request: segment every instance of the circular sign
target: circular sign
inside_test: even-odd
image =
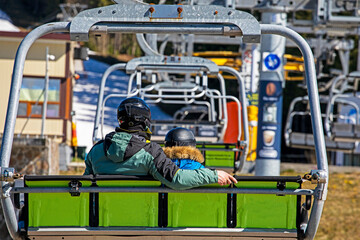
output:
[[[281,61],[279,57],[275,54],[270,54],[266,56],[264,60],[264,63],[267,69],[268,68],[270,70],[276,70],[280,65]]]

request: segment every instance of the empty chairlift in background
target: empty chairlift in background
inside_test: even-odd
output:
[[[308,106],[309,101],[307,96],[294,98],[290,105],[286,122],[284,134],[285,140],[286,145],[289,147],[314,150],[316,147],[315,145],[313,132],[311,126],[311,115]],[[356,150],[357,144],[348,142],[337,141],[328,136],[324,136],[326,145],[326,149],[329,151],[339,151],[351,153]],[[320,96],[320,102],[326,107],[329,103],[329,96]],[[328,117],[323,109],[322,117],[323,121]]]
[[[356,143],[360,140],[360,132],[359,113],[360,105],[359,88],[360,72],[352,72],[345,78],[339,80],[333,83],[330,93],[329,105],[327,105],[325,123],[325,128],[327,136],[328,136],[335,141],[347,142]]]
[[[146,99],[147,103],[159,103],[175,105],[185,104],[189,111],[198,111],[199,106],[203,107],[202,116],[207,115],[207,120],[202,117],[195,119],[177,119],[176,115],[183,114],[181,110],[175,113],[173,120],[152,120],[153,132],[152,140],[157,141],[162,144],[167,131],[176,127],[185,127],[191,129],[194,133],[198,142],[198,147],[204,152],[205,158],[205,166],[232,170],[235,172],[241,169],[247,155],[249,138],[247,114],[246,107],[241,107],[241,105],[246,106],[245,90],[243,81],[239,73],[228,67],[219,67],[210,60],[194,57],[148,56],[134,59],[125,64],[117,64],[112,66],[104,73],[99,91],[99,102],[94,126],[93,139],[97,140],[99,125],[101,130],[101,139],[104,139],[103,126],[104,107],[107,100],[112,97],[124,97],[139,96]],[[111,94],[104,97],[105,82],[110,73],[117,69],[123,69],[130,74],[127,94]],[[224,144],[223,140],[227,125],[228,118],[226,100],[231,100],[235,102],[237,106],[238,119],[242,119],[242,121],[238,121],[238,135],[236,143]],[[236,97],[226,95],[224,77],[218,72],[221,70],[233,74],[238,81],[240,101]],[[220,90],[212,89],[208,89],[208,75],[211,74],[217,76]],[[194,77],[186,79],[184,74],[192,74]],[[171,74],[177,74],[177,79],[170,78]],[[161,73],[166,74],[165,80],[161,79]],[[242,141],[240,137],[242,132],[244,137]],[[148,82],[145,87],[143,82]],[[135,79],[135,87],[133,83]]]

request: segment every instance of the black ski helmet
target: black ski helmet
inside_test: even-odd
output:
[[[165,137],[165,147],[182,146],[191,146],[196,147],[196,140],[194,135],[192,131],[188,129],[179,127],[177,128],[175,128],[169,131]]]
[[[120,124],[123,122],[131,122],[135,125],[140,122],[145,124],[146,126],[150,125],[151,115],[150,109],[149,107],[143,99],[136,97],[132,97],[126,99],[122,101],[118,107],[117,112],[117,118]]]

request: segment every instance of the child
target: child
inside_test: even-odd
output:
[[[188,129],[179,127],[171,130],[168,132],[165,138],[165,144],[164,151],[167,157],[171,159],[180,169],[186,169],[190,170],[199,169],[205,167],[200,163],[204,163],[204,158],[200,151],[196,147],[196,140],[193,133]]]

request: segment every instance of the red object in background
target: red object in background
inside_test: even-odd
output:
[[[76,126],[76,125],[73,121],[72,124],[72,145],[73,147],[77,147],[78,145],[77,133]]]
[[[239,132],[238,125],[238,107],[236,102],[229,102],[227,103],[228,121],[227,128],[224,137],[224,143],[237,143],[238,135],[238,130]],[[241,110],[241,105],[240,107],[240,112]]]

